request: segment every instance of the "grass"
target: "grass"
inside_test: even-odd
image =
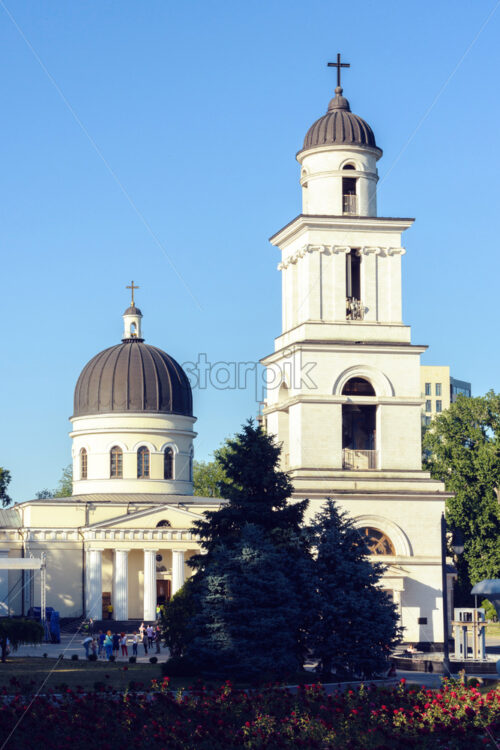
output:
[[[160,664],[126,664],[122,662],[89,662],[85,660],[73,661],[69,659],[58,660],[53,658],[23,657],[15,657],[4,664],[0,662],[0,689],[5,687],[9,693],[19,692],[27,694],[36,692],[45,679],[46,681],[41,690],[42,693],[51,689],[58,691],[63,688],[75,689],[81,686],[85,691],[93,690],[96,682],[101,682],[116,689],[125,690],[131,680],[142,683],[147,689],[153,679],[161,679]],[[171,680],[172,688],[186,686],[189,682],[180,678]],[[17,680],[17,684],[13,684],[12,679]]]

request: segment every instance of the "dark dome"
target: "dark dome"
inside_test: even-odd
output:
[[[128,314],[134,315],[138,315],[142,316],[142,314],[141,310],[134,305],[129,307],[125,310],[124,315],[130,315]]]
[[[342,145],[346,144],[372,147],[377,148],[374,134],[370,126],[361,118],[351,112],[348,100],[342,96],[343,89],[338,86],[335,90],[336,96],[330,102],[327,113],[317,120],[309,129],[305,137],[303,148],[305,150],[326,145]]]
[[[76,385],[74,397],[74,417],[80,416],[116,412],[145,412],[175,414],[192,416],[192,392],[187,376],[179,364],[165,352],[138,339],[128,339],[119,344],[111,347],[101,352],[89,361],[82,371]]]

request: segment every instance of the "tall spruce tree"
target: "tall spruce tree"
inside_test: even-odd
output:
[[[329,680],[332,670],[341,675],[365,674],[366,678],[384,669],[389,651],[399,642],[401,631],[397,624],[397,610],[386,593],[377,585],[383,572],[383,566],[370,560],[368,550],[361,536],[345,513],[340,512],[333,500],[328,500],[322,511],[315,516],[308,530],[310,544],[315,553],[314,574],[311,583],[313,590],[313,619],[308,630],[308,644],[314,658],[318,659],[318,669],[324,680]]]
[[[302,664],[297,646],[297,623],[301,616],[301,605],[290,584],[290,558],[285,548],[275,546],[264,531],[253,524],[246,524],[238,541],[230,545],[220,544],[212,550],[211,564],[198,582],[200,610],[190,625],[196,634],[187,649],[187,659],[199,667],[202,674],[212,677],[251,680],[268,680],[294,674]]]
[[[186,651],[186,659],[195,660],[202,672],[217,670],[218,675],[234,673],[234,664],[247,675],[255,674],[267,664],[267,673],[274,662],[274,675],[279,676],[290,666],[300,663],[304,646],[303,626],[309,607],[307,600],[310,561],[302,523],[308,501],[289,502],[292,486],[287,474],[279,470],[280,448],[273,438],[250,420],[233,440],[228,440],[223,450],[216,454],[224,471],[225,479],[219,485],[222,496],[228,501],[219,510],[205,513],[205,520],[196,521],[194,525],[205,553],[192,557],[188,563],[195,569],[196,637]],[[273,622],[273,647],[267,650],[263,631]],[[276,637],[278,626],[281,630],[280,637]],[[259,652],[267,653],[263,661]],[[277,612],[282,606],[281,620]]]

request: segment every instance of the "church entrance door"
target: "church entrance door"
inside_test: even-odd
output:
[[[156,580],[157,588],[157,605],[161,606],[168,602],[171,596],[171,580]]]

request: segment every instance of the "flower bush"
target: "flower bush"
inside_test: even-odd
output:
[[[406,750],[410,748],[451,750],[480,748],[494,750],[500,738],[500,688],[484,694],[453,681],[445,682],[441,690],[408,689],[404,681],[393,687],[362,686],[358,689],[327,695],[321,685],[308,685],[293,693],[275,686],[253,692],[237,690],[228,682],[213,691],[197,685],[187,691],[172,691],[167,677],[161,682],[153,681],[151,688],[140,692],[119,693],[100,683],[92,694],[79,690],[37,697],[30,706],[30,699],[4,691],[0,706],[0,745],[9,748],[36,745],[39,749],[52,748],[78,750],[96,745],[102,750],[146,747],[150,750],[217,750],[275,748],[289,748]]]

